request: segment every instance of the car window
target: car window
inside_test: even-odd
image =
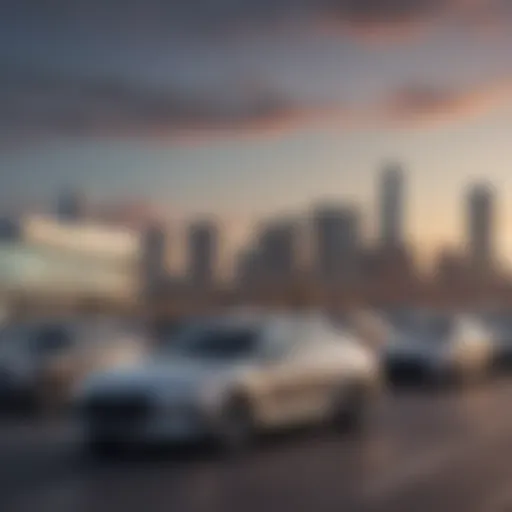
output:
[[[70,348],[72,341],[71,333],[64,326],[43,326],[35,330],[32,335],[30,344],[31,348],[35,353],[43,355],[55,353]]]
[[[192,327],[184,331],[170,344],[169,348],[172,353],[194,357],[212,359],[227,360],[251,357],[257,352],[258,340],[258,333],[256,329],[241,327],[201,326]]]
[[[265,334],[262,342],[261,351],[263,358],[269,360],[280,360],[298,352],[300,348],[308,338],[308,324],[304,321],[300,321],[297,319],[279,319],[269,322],[265,330]]]
[[[400,330],[407,334],[414,334],[415,337],[420,338],[429,338],[430,341],[444,342],[452,335],[455,329],[455,322],[453,318],[447,315],[435,314],[420,314],[412,315],[400,325]]]

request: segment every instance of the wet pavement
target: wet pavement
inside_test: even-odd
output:
[[[144,511],[215,512],[330,511],[499,512],[512,511],[512,380],[499,380],[472,389],[438,393],[410,390],[386,396],[375,411],[373,420],[364,435],[337,435],[323,430],[313,430],[265,440],[252,452],[236,459],[223,459],[213,452],[200,448],[175,451],[168,448],[154,452],[136,453],[120,460],[100,461],[87,456],[81,449],[78,434],[72,424],[64,421],[33,423],[13,420],[0,425],[0,511],[5,512],[83,512]]]

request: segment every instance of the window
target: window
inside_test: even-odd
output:
[[[448,316],[440,315],[420,315],[413,319],[413,320],[408,327],[409,331],[413,333],[418,337],[426,337],[432,341],[438,341],[442,342],[447,340],[454,330],[455,326],[453,319]]]
[[[63,326],[45,326],[36,330],[31,341],[31,347],[37,354],[46,355],[64,350],[70,347],[71,343],[71,337],[69,332]]]
[[[258,338],[258,334],[255,329],[239,327],[201,326],[202,327],[190,328],[180,334],[170,346],[171,351],[177,354],[201,358],[228,360],[244,358],[250,357],[256,353]]]

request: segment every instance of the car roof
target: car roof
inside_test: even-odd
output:
[[[329,325],[328,321],[320,314],[315,312],[309,313],[282,313],[266,312],[254,310],[248,310],[238,311],[215,315],[200,318],[192,319],[191,322],[197,321],[200,324],[229,328],[267,329],[280,326],[289,325],[307,324],[311,325],[316,324]]]

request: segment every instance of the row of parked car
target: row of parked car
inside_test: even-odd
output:
[[[475,382],[491,372],[496,366],[512,360],[512,318],[505,314],[468,315],[418,311],[402,311],[385,313],[361,312],[343,315],[271,313],[239,311],[215,317],[189,319],[159,339],[149,336],[145,330],[125,322],[93,319],[7,324],[0,334],[0,394],[6,403],[20,403],[36,410],[58,409],[69,405],[83,430],[87,446],[95,452],[111,453],[136,442],[211,440],[230,450],[246,446],[258,432],[301,424],[324,422],[337,429],[363,426],[372,405],[386,382],[419,381],[438,384]]]

